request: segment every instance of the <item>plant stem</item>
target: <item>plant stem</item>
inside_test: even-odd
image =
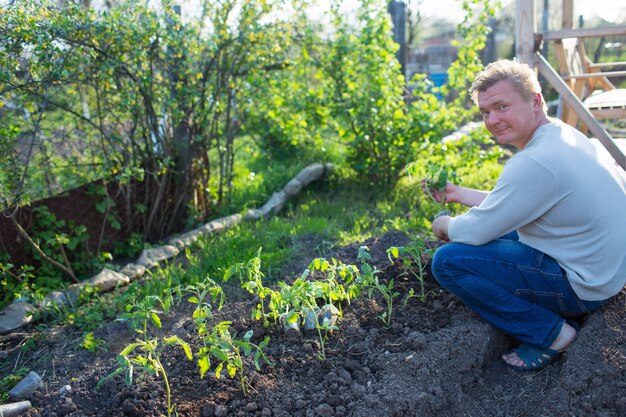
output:
[[[171,417],[171,411],[172,413],[171,404],[171,392],[169,383],[166,372],[161,363],[159,359],[157,357],[156,362],[158,363],[162,377],[163,377],[166,390],[167,409],[167,413],[168,417]]]
[[[441,211],[443,210],[443,206],[439,204],[435,197],[431,192],[429,184],[426,184],[426,185],[425,189],[428,195],[431,199],[439,211]]]
[[[243,364],[241,356],[238,349],[235,346],[234,350],[236,354],[240,364],[242,364],[239,368],[240,378],[242,390],[244,396],[247,396],[249,393],[245,385],[245,377],[243,368]]]

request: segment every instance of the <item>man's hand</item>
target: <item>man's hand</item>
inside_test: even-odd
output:
[[[438,191],[431,186],[428,179],[424,178],[421,181],[421,187],[423,192],[428,195],[432,195],[437,202],[442,203],[458,203],[470,207],[479,206],[489,193],[490,192],[463,187],[455,184],[451,182],[447,182],[446,186],[443,191]]]
[[[439,239],[447,242],[449,241],[448,230],[448,225],[450,221],[451,217],[449,216],[442,216],[433,220],[432,225],[432,229],[435,236]]]
[[[451,199],[455,185],[451,182],[447,182],[446,187],[441,191],[439,191],[433,187],[432,183],[426,178],[422,178],[421,183],[422,191],[426,194],[433,198],[436,202],[441,203],[453,202],[453,200]]]

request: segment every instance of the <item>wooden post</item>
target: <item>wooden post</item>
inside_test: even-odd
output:
[[[531,66],[534,66],[534,34],[536,30],[536,25],[534,0],[516,0],[516,17],[515,21],[516,27],[516,57],[520,62],[525,63]]]
[[[562,29],[572,29],[573,27],[574,14],[573,5],[573,0],[562,0],[562,7],[563,11],[562,18]]]

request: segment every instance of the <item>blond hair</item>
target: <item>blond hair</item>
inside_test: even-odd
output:
[[[478,104],[478,93],[484,92],[489,88],[501,81],[508,81],[517,92],[526,100],[532,101],[534,94],[541,93],[541,86],[537,78],[535,71],[528,65],[515,60],[508,60],[502,59],[489,64],[481,71],[476,76],[469,90],[471,97],[475,104]],[[545,112],[547,107],[543,97],[541,97],[543,106]]]

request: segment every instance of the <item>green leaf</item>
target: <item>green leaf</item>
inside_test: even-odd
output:
[[[209,357],[205,355],[205,356],[197,360],[197,362],[199,369],[201,378],[203,378],[206,373],[209,369],[210,367],[210,362]]]
[[[135,350],[134,349],[141,345],[141,343],[134,343],[127,345],[120,353],[116,358],[120,364],[125,365],[125,364],[128,360],[127,355],[128,355]],[[120,362],[121,359],[124,362]]]
[[[398,247],[391,247],[386,251],[390,254],[395,258],[397,259],[399,256],[399,251]]]
[[[227,354],[219,348],[217,347],[211,347],[209,352],[219,360],[222,361],[228,361],[229,358]]]
[[[227,366],[228,373],[231,378],[235,377],[236,373],[237,373],[237,366],[236,366],[233,364],[229,363]]]
[[[156,313],[151,313],[150,316],[152,322],[159,328],[161,328],[162,327],[160,318],[159,317]]]
[[[248,330],[244,336],[243,335],[243,340],[247,342],[250,341],[253,335],[253,330]]]
[[[223,362],[222,362],[216,367],[215,372],[215,377],[218,379],[220,379],[222,368],[223,370]]]

